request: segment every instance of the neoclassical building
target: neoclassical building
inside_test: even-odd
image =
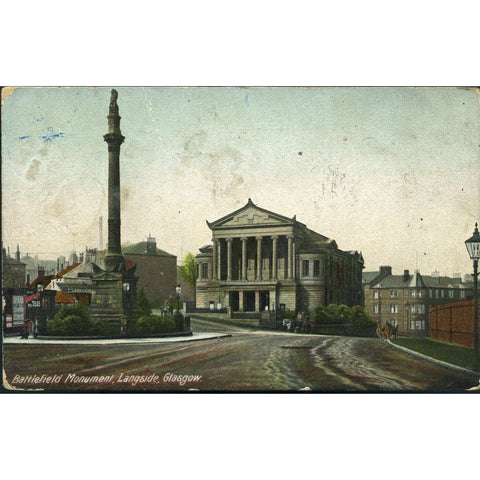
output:
[[[363,258],[358,251],[343,251],[338,248],[336,242],[307,228],[294,217],[288,218],[257,206],[249,199],[245,206],[207,225],[212,230],[212,244],[202,247],[197,257],[197,273],[196,306],[202,308],[230,307],[232,312],[261,312],[265,310],[283,310],[310,311],[320,305],[337,304],[362,305],[362,280]]]

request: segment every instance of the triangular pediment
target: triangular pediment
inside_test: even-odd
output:
[[[242,208],[216,221],[209,224],[210,228],[236,228],[256,226],[261,226],[290,225],[295,223],[295,219],[291,219],[258,207],[250,201]]]

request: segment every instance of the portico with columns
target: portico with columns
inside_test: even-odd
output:
[[[250,199],[244,207],[211,223],[206,221],[212,232],[212,244],[201,248],[197,258],[198,268],[197,289],[197,308],[228,307],[234,312],[261,312],[267,310],[294,310],[313,307],[313,303],[324,304],[326,282],[324,265],[327,251],[336,249],[336,244],[327,238],[308,229],[294,217],[290,218],[280,215],[257,206]],[[301,261],[301,255],[305,245],[312,244],[312,237],[322,246],[312,245],[309,255],[312,264],[310,277]],[[361,275],[359,287],[361,291]]]

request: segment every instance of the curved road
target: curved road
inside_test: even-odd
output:
[[[326,392],[442,392],[463,391],[478,384],[478,377],[433,364],[401,351],[380,339],[307,335],[260,331],[201,319],[192,321],[192,330],[231,333],[229,337],[183,343],[104,345],[100,348],[95,345],[28,345],[22,346],[4,345],[4,365],[9,382],[14,375],[71,374],[85,378],[102,375],[113,376],[114,381],[107,384],[69,384],[49,385],[47,389],[128,390],[140,390],[177,391],[190,389],[208,391],[293,391],[304,390]],[[153,383],[122,383],[117,379],[156,374],[159,378]],[[39,359],[33,365],[32,358]]]

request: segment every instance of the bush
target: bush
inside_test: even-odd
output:
[[[115,322],[110,322],[103,320],[101,320],[95,323],[96,334],[101,336],[112,337],[116,337],[120,335],[121,331],[121,327],[119,323]]]
[[[144,287],[141,285],[137,292],[134,307],[134,315],[135,319],[139,319],[141,317],[151,315],[152,312],[150,303],[149,303],[144,291]]]
[[[326,307],[321,305],[315,309],[312,324],[320,326],[338,326],[338,329],[329,330],[329,333],[336,334],[344,334],[348,331],[350,335],[367,336],[375,336],[376,323],[363,307],[359,306],[350,307],[343,305],[330,304]]]
[[[96,325],[90,318],[88,308],[82,305],[76,305],[69,307],[63,307],[55,316],[53,320],[47,323],[47,334],[57,336],[81,336],[96,335]]]
[[[135,336],[144,336],[178,331],[174,318],[156,315],[147,315],[130,322],[128,329],[128,334]]]
[[[286,310],[283,312],[277,311],[277,320],[295,320],[297,316],[297,313],[294,311],[290,310]]]
[[[176,311],[173,317],[174,323],[177,331],[183,331],[183,322],[184,318],[182,313],[180,311]]]

